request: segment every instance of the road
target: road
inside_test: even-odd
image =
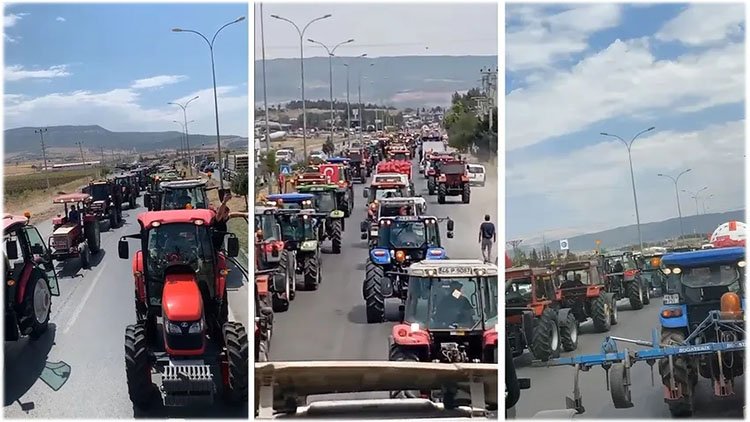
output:
[[[313,292],[299,290],[288,312],[275,314],[273,337],[271,341],[270,360],[278,361],[339,360],[388,360],[388,337],[395,322],[367,325],[362,294],[362,285],[364,278],[364,267],[368,252],[366,242],[360,239],[359,224],[366,214],[361,184],[355,184],[355,212],[347,219],[340,255],[328,254],[328,242],[324,243],[322,271],[323,280],[318,290]],[[441,223],[444,245],[450,258],[470,258],[481,259],[481,251],[477,239],[479,225],[485,213],[490,215],[496,220],[497,211],[496,176],[487,180],[486,187],[472,187],[471,204],[461,204],[459,197],[448,197],[449,202],[443,205],[437,204],[437,196],[427,196],[426,181],[417,171],[415,165],[413,173],[416,192],[422,194],[427,202],[427,214],[442,217],[450,216],[455,222],[454,239],[445,238],[445,223]],[[386,303],[386,316],[391,322],[397,319],[398,302],[394,300]],[[347,395],[348,398],[377,398],[388,397],[384,394]],[[310,398],[314,402],[320,398]]]
[[[614,409],[610,394],[607,390],[604,371],[600,368],[593,368],[587,373],[580,373],[580,385],[585,413],[578,417],[600,419],[671,418],[667,405],[663,402],[663,392],[657,365],[654,369],[654,386],[651,385],[650,367],[644,362],[639,362],[631,369],[631,386],[633,407],[628,409]],[[519,377],[531,377],[531,389],[523,391],[516,407],[518,419],[529,418],[539,411],[565,407],[565,395],[572,396],[574,370],[570,367],[534,367],[528,366],[531,359],[528,352],[515,359]],[[694,417],[703,419],[716,418],[739,418],[743,417],[744,395],[744,377],[735,386],[736,396],[725,399],[714,398],[711,383],[701,377],[697,386]],[[611,328],[610,335],[622,337],[650,340],[652,328],[658,326],[658,313],[662,299],[654,298],[649,305],[638,311],[631,311],[627,299],[619,302],[619,323]],[[580,354],[600,354],[600,345],[606,335],[594,332],[591,322],[581,325],[581,332],[577,352],[563,353],[562,357]]]
[[[4,415],[8,418],[133,418],[134,411],[127,392],[124,361],[124,328],[135,321],[131,261],[117,257],[117,242],[122,235],[137,233],[136,214],[145,211],[140,198],[137,210],[123,210],[124,226],[101,234],[102,251],[93,258],[91,270],[80,269],[79,259],[71,259],[57,267],[61,296],[53,298],[50,331],[35,343],[23,338],[20,342],[5,342],[5,390]],[[230,318],[240,321],[249,329],[247,277],[235,268],[230,274],[229,286]],[[159,408],[153,414],[137,416],[168,417],[208,416],[213,417],[247,417],[247,408],[234,409],[218,403],[215,407],[172,411]],[[49,372],[58,361],[70,365],[70,374],[65,384],[56,391],[40,379],[40,374]],[[46,239],[52,232],[51,221],[36,223],[42,237]],[[131,241],[131,258],[135,249]]]

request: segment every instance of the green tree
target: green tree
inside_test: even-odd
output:
[[[275,150],[272,150],[261,156],[262,169],[261,173],[267,181],[269,193],[271,192],[274,185],[274,176],[277,170],[278,165],[276,159]]]
[[[333,142],[330,136],[328,136],[325,143],[322,148],[322,151],[329,156],[333,154],[334,152],[335,147]]]
[[[532,250],[530,256],[530,264],[533,265],[538,265],[539,261],[539,257],[535,248],[532,248]]]
[[[249,191],[249,176],[247,172],[242,172],[235,175],[232,180],[231,187],[231,191],[236,194],[241,196],[245,199],[245,203],[247,206],[247,198]]]

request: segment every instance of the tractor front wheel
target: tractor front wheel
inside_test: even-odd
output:
[[[462,201],[465,205],[470,203],[470,188],[468,183],[467,183],[463,185],[462,196]]]
[[[91,253],[96,254],[101,250],[100,231],[100,226],[99,221],[90,222],[84,223],[84,231],[85,237],[90,249]]]
[[[661,376],[663,384],[667,390],[671,390],[671,379],[674,378],[675,386],[682,393],[682,397],[676,400],[671,400],[667,401],[671,415],[674,417],[691,417],[694,411],[693,394],[694,387],[697,381],[697,372],[691,366],[685,357],[679,357],[675,356],[673,359],[673,368],[670,368],[668,359],[659,359],[659,372]],[[662,328],[660,343],[664,345],[674,345],[681,344],[685,339],[685,335],[681,331]]]
[[[91,269],[91,253],[89,247],[87,243],[84,243],[79,246],[79,254],[82,268],[87,269]]]
[[[341,254],[341,249],[342,237],[341,220],[336,220],[332,222],[331,234],[332,252],[335,254]]]
[[[414,351],[407,349],[395,344],[391,344],[389,352],[389,361],[396,361],[419,362],[419,357]],[[420,395],[419,391],[414,391],[405,390],[401,391],[390,391],[390,398],[419,398]]]
[[[30,336],[33,341],[40,338],[48,329],[51,307],[51,294],[46,277],[40,270],[33,270],[30,277],[24,294],[23,303],[23,312],[19,321],[19,326],[21,334]]]
[[[363,294],[366,304],[366,315],[368,323],[380,323],[385,321],[385,299],[382,292],[381,284],[381,280],[384,276],[383,268],[368,260],[366,266],[366,276],[363,287]]]
[[[641,310],[644,306],[644,291],[642,284],[638,280],[634,280],[629,283],[628,288],[628,297],[632,310]]]
[[[130,209],[132,210],[136,208],[137,204],[136,205],[136,200],[135,196],[133,196],[130,198],[129,205]]]
[[[573,351],[577,349],[579,324],[573,313],[569,312],[565,320],[560,326],[560,336],[563,350],[567,352]]]
[[[230,403],[235,404],[246,404],[248,397],[248,338],[245,327],[241,323],[235,322],[226,322],[223,327],[229,369],[228,374],[227,396]]]
[[[112,230],[118,227],[117,221],[118,223],[117,217],[116,210],[115,212],[114,208],[110,208],[109,215],[109,226]]]
[[[428,192],[429,195],[434,195],[435,193],[435,181],[434,177],[429,177],[427,182]]]
[[[304,264],[304,285],[307,290],[317,290],[319,285],[320,279],[320,264],[315,255],[310,255],[305,257]]]
[[[446,200],[447,190],[446,186],[443,182],[438,185],[437,191],[438,201],[439,204],[444,204]]]
[[[135,324],[126,326],[125,341],[125,353],[126,373],[129,397],[135,406],[142,408],[148,408],[153,402],[156,390],[154,385],[151,380],[151,368],[148,355],[146,331],[142,324]]]
[[[592,318],[596,330],[600,332],[606,332],[610,330],[611,324],[612,303],[603,293],[591,303]]]
[[[549,308],[544,310],[540,318],[538,319],[533,332],[532,338],[531,351],[534,357],[542,361],[548,361],[549,359],[558,355],[560,347],[560,336],[559,327],[557,321],[557,314],[553,309]]]

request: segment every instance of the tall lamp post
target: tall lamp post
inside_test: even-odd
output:
[[[656,176],[664,177],[668,178],[673,181],[675,189],[678,211],[681,236],[684,236],[684,232],[683,225],[679,195],[678,186],[678,181],[681,176],[691,171],[691,169],[689,168],[679,173],[677,177],[672,177],[672,176],[660,173]]]
[[[189,144],[188,123],[186,115],[186,109],[191,102],[199,98],[199,96],[195,96],[189,100],[184,104],[182,104],[175,102],[168,102],[167,104],[171,105],[175,105],[179,106],[183,110],[184,124],[185,147],[187,151],[187,158],[189,170],[191,177],[193,174],[192,169],[191,156]]]
[[[701,192],[708,189],[708,188],[709,187],[705,186],[704,187],[700,189],[696,192],[694,192],[687,190],[682,190],[682,191],[691,195],[691,199],[694,199],[696,208],[696,215],[699,215],[698,199]]]
[[[307,159],[307,151],[306,147],[307,133],[307,124],[306,111],[305,96],[304,73],[304,43],[303,45],[304,34],[308,27],[314,22],[328,18],[332,16],[331,14],[326,14],[326,15],[316,18],[310,21],[300,30],[299,26],[289,19],[276,15],[271,15],[272,18],[278,19],[289,23],[298,31],[300,42],[300,58],[301,80],[301,92],[303,116],[303,158],[306,163]]]
[[[359,123],[360,127],[359,136],[359,142],[362,143],[362,134],[365,128],[364,123],[363,106],[361,96],[361,89],[362,71],[361,66],[358,66],[358,91],[359,113]],[[365,53],[359,57],[365,57],[366,55]],[[370,63],[370,67],[374,66],[374,63]]]
[[[633,137],[629,143],[619,136],[603,132],[599,133],[603,136],[613,137],[624,143],[627,149],[630,167],[631,181],[633,192],[634,201],[637,224],[637,228],[639,241],[639,245],[641,252],[643,249],[643,243],[641,230],[640,225],[640,220],[637,199],[636,190],[633,171],[631,149],[633,142],[641,135],[647,132],[651,131],[655,129],[653,126],[638,133]]]
[[[334,116],[333,95],[332,60],[334,56],[335,51],[339,46],[350,43],[354,42],[354,39],[350,39],[346,41],[341,42],[337,44],[331,49],[327,46],[321,42],[312,39],[308,39],[309,42],[320,45],[325,49],[328,54],[329,60],[329,80],[330,102],[331,136],[331,140],[333,143],[334,129]]]
[[[707,211],[706,205],[706,201],[710,201],[710,199],[714,197],[714,194],[710,194],[710,195],[702,200],[702,204],[703,214],[705,215]],[[707,209],[710,209],[710,205],[709,208]]]
[[[220,134],[218,112],[218,104],[215,73],[214,46],[214,42],[218,34],[226,27],[244,20],[244,15],[232,21],[225,24],[217,30],[210,41],[200,32],[193,30],[177,28],[172,29],[173,32],[188,32],[193,33],[201,37],[207,42],[210,51],[212,72],[215,113],[215,119],[217,142],[217,151],[219,163],[221,162],[221,149]],[[224,189],[222,169],[221,163],[218,165],[219,173],[220,190]],[[189,146],[188,148],[188,155],[189,153]],[[191,175],[192,173],[192,166],[191,168]]]
[[[184,146],[187,146],[187,124],[196,122],[194,121],[196,120],[191,120],[185,123],[181,122],[177,120],[173,120],[173,122],[179,124],[180,126],[183,130],[183,142]],[[184,150],[183,153],[185,153]]]

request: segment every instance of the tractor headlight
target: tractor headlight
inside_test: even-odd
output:
[[[676,267],[672,270],[673,274],[677,274],[676,275],[681,273],[682,272],[681,268],[677,267]]]
[[[203,323],[202,321],[198,321],[193,323],[192,323],[188,331],[189,334],[197,334],[202,332],[203,328]]]
[[[183,332],[182,331],[179,325],[171,322],[167,322],[166,324],[167,332],[170,334],[180,334]]]

